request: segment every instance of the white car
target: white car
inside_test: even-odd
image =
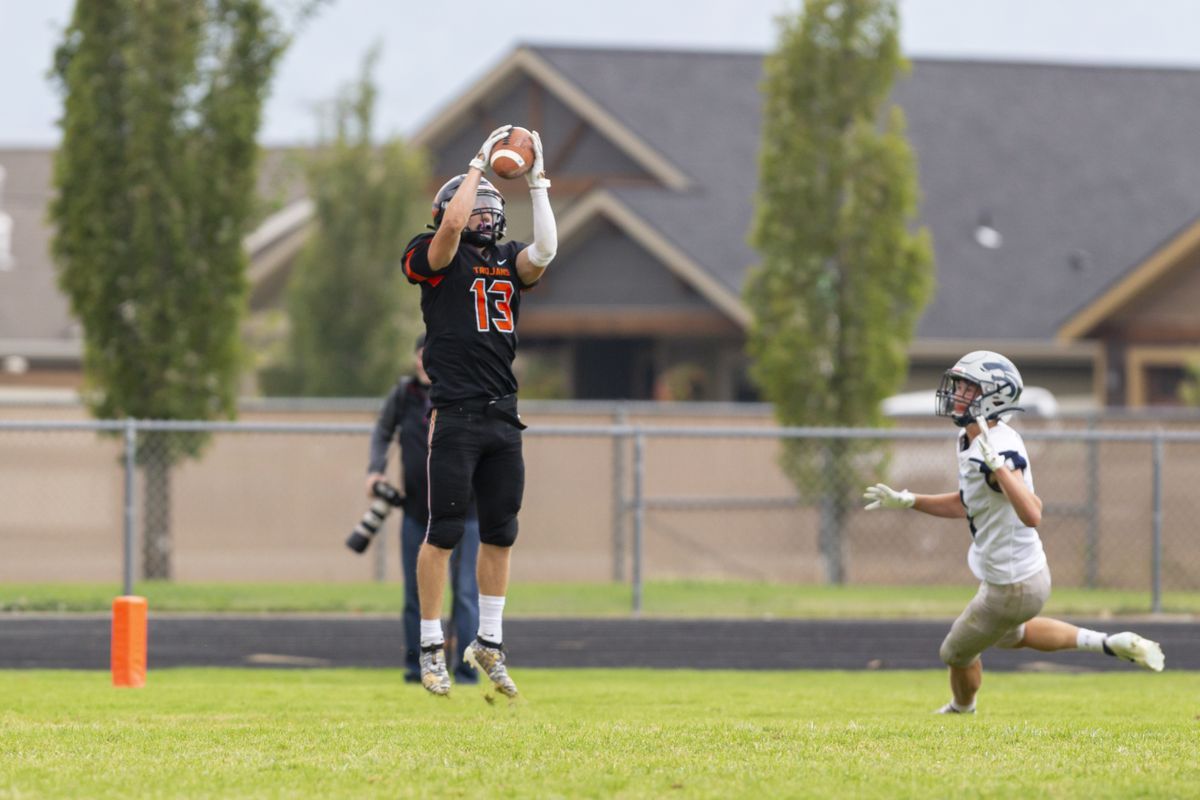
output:
[[[885,399],[882,403],[882,409],[885,415],[891,417],[908,417],[933,416],[935,412],[935,390],[899,394]],[[1023,390],[1019,404],[1028,414],[1034,414],[1043,417],[1055,417],[1058,413],[1058,402],[1050,391],[1042,387],[1028,386]]]

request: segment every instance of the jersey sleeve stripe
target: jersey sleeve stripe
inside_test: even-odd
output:
[[[421,275],[412,270],[410,263],[416,248],[412,248],[405,255],[403,263],[403,267],[406,274],[412,282],[428,282],[430,286],[437,287],[442,280],[442,276],[433,277]]]
[[[416,273],[411,269],[411,262],[415,249],[414,247],[406,253],[404,259],[403,264],[406,275],[413,281],[422,282],[428,279],[427,277]]]

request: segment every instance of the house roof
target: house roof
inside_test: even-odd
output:
[[[932,229],[937,261],[937,293],[918,325],[919,338],[1053,339],[1066,319],[1151,254],[1165,237],[1193,219],[1200,208],[1200,159],[1195,159],[1195,131],[1200,130],[1200,71],[917,59],[910,75],[899,80],[893,97],[906,114],[910,139],[917,154],[922,194],[921,221]],[[752,217],[760,127],[762,54],[530,47],[541,60],[694,179],[690,190],[615,188],[610,191],[736,294],[756,256],[745,240]],[[975,238],[979,223],[988,222],[1002,237],[1000,246],[989,250]]]
[[[1066,342],[1084,337],[1111,315],[1134,301],[1145,292],[1153,288],[1171,271],[1186,269],[1189,265],[1187,258],[1190,253],[1200,251],[1200,218],[1196,218],[1156,249],[1135,268],[1119,275],[1098,295],[1070,315],[1059,329],[1059,338]]]
[[[1200,71],[918,59],[893,94],[905,113],[919,166],[922,194],[921,219],[932,231],[937,261],[937,294],[919,321],[916,346],[948,343],[952,351],[964,339],[1031,343],[1050,342],[1105,307],[1129,274],[1158,274],[1142,266],[1161,259],[1172,239],[1190,230],[1200,211],[1200,159],[1195,158],[1196,131],[1200,130]],[[640,237],[719,308],[744,324],[740,293],[747,271],[758,259],[745,240],[752,220],[760,132],[762,53],[529,46],[518,49],[439,114],[414,139],[431,144],[497,85],[526,76],[538,81],[659,183],[659,187],[612,185],[591,207]],[[0,273],[0,342],[42,340],[78,351],[78,339],[49,262],[45,203],[49,198],[52,151],[0,151],[0,163],[9,168],[5,207],[14,218],[15,270]],[[301,241],[294,228],[308,218],[294,207],[278,212],[288,248]],[[975,231],[985,221],[1003,237],[997,248],[982,247]]]

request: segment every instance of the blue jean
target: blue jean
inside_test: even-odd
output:
[[[452,651],[447,654],[455,681],[461,683],[478,682],[478,676],[475,670],[463,662],[463,650],[476,637],[479,622],[478,589],[476,570],[480,540],[478,519],[473,515],[467,518],[464,535],[452,552],[449,563],[449,582],[452,595],[451,622],[447,636],[453,639]],[[415,518],[404,516],[401,529],[401,562],[404,585],[404,599],[403,618],[406,651],[405,664],[407,675],[419,677],[419,634],[420,609],[416,574],[418,553],[425,538],[426,525]]]

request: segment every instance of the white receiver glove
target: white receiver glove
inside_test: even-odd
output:
[[[998,471],[1002,467],[1007,466],[1007,459],[996,452],[989,439],[985,436],[979,436],[978,439],[981,458],[983,463],[994,472]]]
[[[543,151],[540,135],[537,131],[531,131],[534,147],[534,160],[530,169],[526,174],[526,179],[530,189],[547,189],[551,186],[551,182],[545,175]]]
[[[867,487],[862,498],[868,501],[865,510],[875,510],[880,508],[899,509],[907,509],[913,507],[915,500],[914,494],[907,490],[897,491],[884,484],[880,483],[873,486]]]
[[[482,144],[479,151],[469,163],[469,167],[477,168],[482,172],[486,173],[490,154],[496,143],[503,138],[513,126],[510,123],[499,127],[492,131]]]

